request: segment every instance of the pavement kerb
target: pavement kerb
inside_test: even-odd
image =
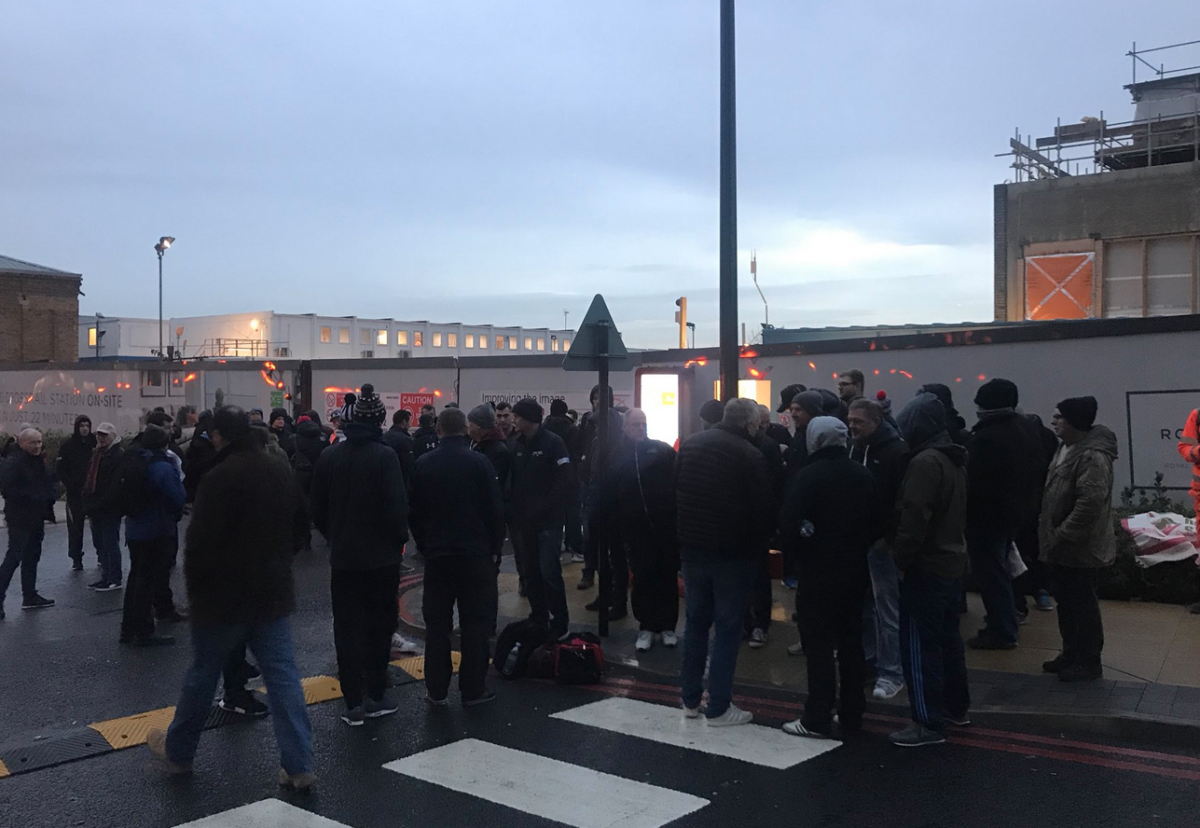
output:
[[[52,730],[0,742],[0,779],[95,756],[144,745],[151,729],[166,728],[173,718],[176,709],[172,706],[60,730]],[[301,679],[307,706],[342,699],[340,686],[335,676],[320,675]],[[390,665],[402,671],[404,680],[395,682],[394,686],[424,680],[424,655],[389,661]],[[214,705],[204,729],[218,728],[234,722],[245,721],[244,717],[229,713]],[[452,655],[453,671],[458,671],[460,654],[456,650]],[[266,695],[265,689],[259,688],[256,692]]]

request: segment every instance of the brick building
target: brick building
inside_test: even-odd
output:
[[[0,255],[0,362],[77,361],[79,354],[77,338],[78,311],[81,275],[51,268]]]

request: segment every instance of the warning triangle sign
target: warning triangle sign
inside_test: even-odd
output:
[[[607,361],[607,368],[612,371],[632,371],[633,365],[619,332],[602,296],[598,293],[594,298],[577,332],[563,363],[564,371],[600,371],[602,362]]]

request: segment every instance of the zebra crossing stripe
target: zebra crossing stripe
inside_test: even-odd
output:
[[[207,817],[180,825],[174,828],[284,828],[349,828],[345,824],[317,815],[277,799],[268,799],[229,810]]]
[[[540,817],[578,828],[658,828],[701,809],[709,803],[705,799],[479,740],[469,738],[385,764],[385,769]]]
[[[680,709],[626,698],[616,697],[553,714],[553,718],[598,728],[634,737],[777,769],[787,769],[834,749],[840,745],[838,741],[801,738],[786,734],[780,729],[752,724],[732,727],[711,728],[701,719],[686,719]]]

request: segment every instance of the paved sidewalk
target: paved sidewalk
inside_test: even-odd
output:
[[[1116,719],[1161,720],[1200,728],[1200,616],[1189,615],[1184,606],[1106,601],[1101,603],[1105,624],[1104,679],[1094,682],[1068,685],[1041,671],[1041,663],[1059,653],[1056,613],[1032,611],[1028,624],[1021,628],[1021,645],[1013,651],[967,651],[974,712],[1062,715]],[[799,640],[790,618],[795,594],[776,581],[774,587],[775,607],[767,647],[756,650],[743,646],[738,663],[737,680],[802,692],[806,683],[805,659],[788,655],[785,648]],[[611,624],[605,657],[655,674],[677,675],[682,650],[664,648],[658,643],[646,654],[633,649],[639,625],[631,616]],[[563,559],[573,629],[595,629],[598,617],[582,607],[596,596],[596,589],[576,590],[582,567]],[[527,615],[527,604],[518,594],[516,577],[509,557],[500,575],[499,626]],[[978,595],[968,595],[969,613],[961,619],[964,639],[982,626],[983,609]],[[411,626],[420,629],[420,586],[404,594],[402,614]],[[908,705],[903,693],[890,704]],[[682,601],[678,631],[684,630]]]

